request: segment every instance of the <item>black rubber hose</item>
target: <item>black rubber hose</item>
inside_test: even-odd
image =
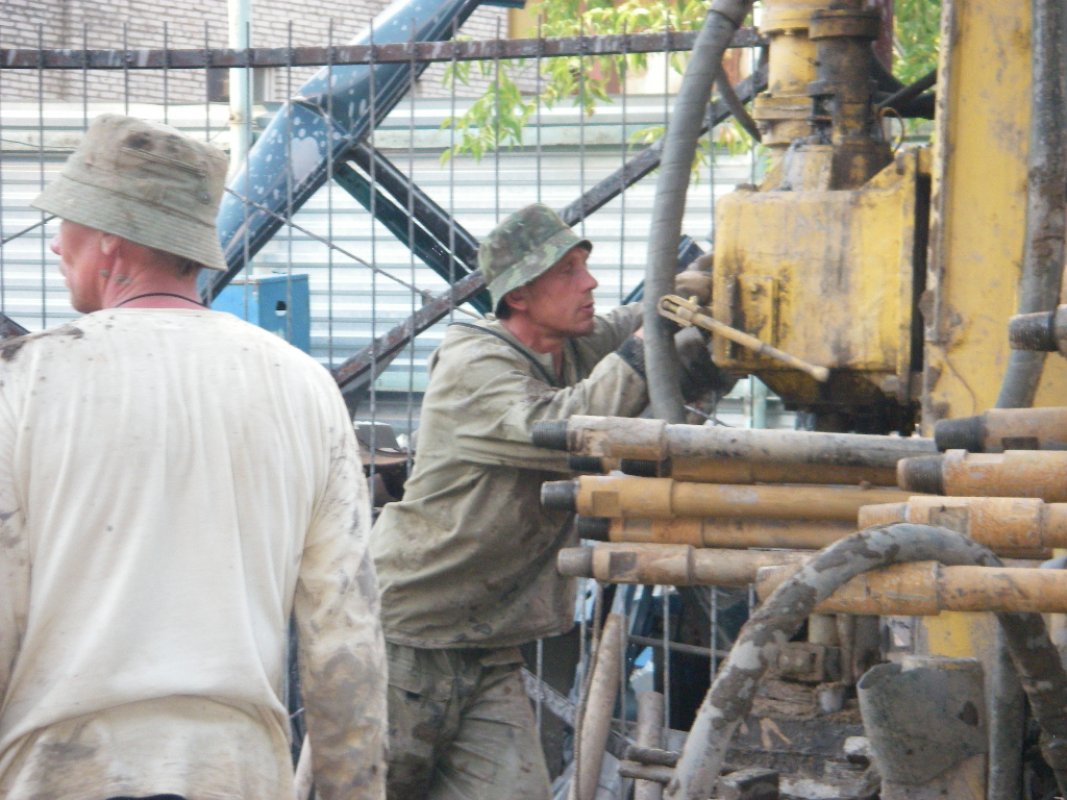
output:
[[[1063,270],[1065,211],[1067,207],[1067,169],[1065,124],[1067,120],[1061,76],[1063,69],[1062,43],[1064,30],[1063,5],[1059,0],[1032,0],[1033,37],[1032,76],[1032,115],[1030,130],[1027,182],[1026,223],[1022,271],[1019,290],[1018,314],[1053,311],[1058,304]],[[1012,350],[996,404],[997,408],[1023,408],[1032,406],[1046,357],[1044,352]]]
[[[843,539],[821,551],[780,587],[755,611],[742,630],[697,713],[672,778],[665,791],[665,800],[703,800],[710,796],[723,765],[731,737],[750,709],[760,680],[782,645],[789,641],[818,604],[851,578],[873,569],[904,562],[934,560],[947,565],[999,566],[1001,562],[989,549],[953,531],[932,526],[900,523],[873,527]],[[998,612],[997,617],[1037,719],[1047,737],[1044,749],[1062,792],[1066,776],[1060,756],[1067,741],[1067,677],[1040,614]]]
[[[672,292],[677,250],[693,158],[713,84],[721,66],[722,57],[733,35],[750,11],[753,0],[714,0],[698,35],[673,108],[665,137],[656,189],[646,269],[643,311],[647,374],[652,415],[673,423],[685,422],[684,402],[680,386],[681,371],[673,340],[673,331],[657,312],[659,297]]]

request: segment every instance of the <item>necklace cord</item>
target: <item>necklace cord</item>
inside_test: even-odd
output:
[[[148,297],[171,297],[187,301],[201,307],[206,307],[204,303],[198,300],[193,299],[180,294],[169,292],[150,292],[139,294],[126,299],[121,302],[114,305],[113,308],[117,308],[136,300]]]

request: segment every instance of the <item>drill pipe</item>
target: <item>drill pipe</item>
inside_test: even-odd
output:
[[[576,529],[580,538],[584,539],[622,543],[682,544],[700,548],[747,548],[820,549],[854,532],[857,528],[856,524],[837,521],[809,522],[775,519],[630,519],[578,516],[576,523]]]
[[[906,502],[863,507],[858,514],[858,527],[863,528],[878,524],[906,522],[939,526],[953,530],[995,551],[998,555],[1016,558],[1045,559],[1050,558],[1052,548],[1067,548],[1067,503],[1046,503],[1035,498],[991,497],[946,497],[916,496]]]
[[[936,453],[933,439],[837,433],[749,429],[669,424],[661,420],[608,417],[574,416],[567,420],[539,422],[533,428],[533,442],[536,446],[568,451],[577,455],[654,462],[669,462],[669,473],[676,478],[735,483],[758,481],[791,482],[895,484],[895,464],[902,458]],[[802,476],[797,468],[811,466]]]
[[[792,551],[762,551],[721,549],[701,550],[685,545],[598,544],[591,547],[564,548],[560,550],[557,561],[558,571],[564,576],[593,578],[610,583],[628,583],[652,585],[744,587],[755,581],[759,567],[801,563],[811,555]]]
[[[1063,354],[1067,354],[1067,305],[1061,305],[1052,311],[1041,311],[1018,314],[1010,318],[1008,331],[1010,344],[1013,350],[1048,352],[1059,351]]]
[[[863,574],[851,579],[815,607],[815,613],[841,613],[865,615],[936,615],[942,611],[991,612],[1067,613],[1067,583],[1059,571],[1035,568],[975,566],[944,566],[933,560],[896,565]],[[763,599],[800,570],[801,564],[759,569],[756,582],[758,596]]]
[[[1035,497],[1050,502],[1067,502],[1067,451],[1009,451],[999,454],[972,454],[962,450],[951,450],[942,455],[901,459],[898,468],[898,484],[903,489],[925,493],[959,496],[1014,497]]]
[[[981,415],[942,420],[936,423],[934,433],[935,444],[940,451],[962,449],[977,453],[998,453],[1007,450],[1067,450],[1067,407],[1045,408],[992,409]]]
[[[762,463],[700,458],[675,458],[662,461],[571,455],[568,460],[570,471],[578,473],[602,473],[619,472],[636,477],[669,477],[679,480],[708,483],[737,484],[772,483],[830,484],[837,485],[862,484],[882,486],[895,486],[895,471],[891,469],[878,469],[822,464]]]
[[[589,516],[664,519],[679,517],[754,518],[789,520],[833,520],[854,523],[859,509],[865,505],[905,501],[909,495],[896,489],[867,489],[844,487],[722,485],[674,480],[666,478],[645,478],[630,476],[599,476],[585,475],[572,480],[547,482],[542,485],[541,500],[545,508],[570,511]]]

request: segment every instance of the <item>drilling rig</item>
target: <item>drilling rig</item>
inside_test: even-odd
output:
[[[1059,521],[1066,507],[1067,365],[1055,352],[1067,353],[1067,306],[1061,306],[1066,178],[1063,4],[1033,0],[943,0],[937,71],[909,86],[896,85],[872,44],[885,34],[886,8],[855,0],[763,0],[757,22],[766,44],[767,87],[751,104],[768,165],[759,184],[738,186],[715,210],[712,302],[704,307],[666,292],[694,140],[684,103],[705,104],[728,39],[752,10],[750,1],[713,0],[666,137],[652,244],[646,281],[645,319],[654,419],[579,418],[541,425],[534,442],[571,452],[579,478],[544,485],[543,503],[575,511],[586,546],[561,552],[560,570],[611,584],[735,587],[755,583],[760,601],[704,697],[688,734],[659,736],[638,705],[637,731],[654,731],[621,762],[641,798],[952,798],[956,800],[1050,800],[1067,790],[1067,682],[1062,665],[1064,598]],[[689,424],[672,384],[671,332],[676,325],[702,327],[716,368],[737,376],[756,375],[810,423],[807,431],[732,430]],[[908,142],[902,134],[913,117],[931,120],[929,142]],[[608,619],[599,648],[620,647]],[[907,631],[904,651],[892,647],[898,630]]]

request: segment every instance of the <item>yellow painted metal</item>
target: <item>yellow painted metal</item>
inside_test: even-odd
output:
[[[883,393],[906,404],[911,397],[913,295],[917,213],[923,179],[921,150],[902,152],[867,184],[855,190],[734,192],[717,203],[713,314],[719,321],[750,334],[805,361],[834,369],[828,386],[723,339],[713,339],[713,358],[721,367],[755,373],[786,399],[805,404],[863,405],[876,401]]]
[[[1030,108],[1031,3],[1020,0],[997,2],[944,2],[942,10],[942,55],[937,83],[937,116],[932,183],[932,219],[927,293],[924,300],[925,348],[922,426],[928,432],[938,420],[980,413],[994,406],[1009,353],[1006,323],[1017,307],[1017,288],[1023,252]],[[1061,358],[1049,357],[1036,405],[1061,404],[1067,388],[1067,363]]]
[[[807,136],[811,131],[812,101],[807,92],[808,86],[816,78],[816,46],[808,37],[811,13],[826,7],[826,0],[765,0],[760,21],[760,30],[769,40],[768,88],[755,99],[753,106],[753,116],[761,125],[764,144],[772,149],[775,159],[780,157],[782,148],[787,146],[795,139]]]
[[[1020,567],[945,566],[935,562],[916,562],[894,565],[860,575],[847,582],[816,607],[817,612],[877,615],[936,615],[946,610],[969,612],[989,611],[1050,613],[1067,611],[1067,584],[1057,571]],[[764,599],[800,567],[792,566],[761,568],[757,578],[757,594]]]

